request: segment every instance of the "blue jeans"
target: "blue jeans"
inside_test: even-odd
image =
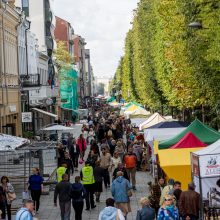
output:
[[[61,220],[70,220],[71,206],[71,200],[66,202],[61,202],[61,201],[59,202],[61,213]]]

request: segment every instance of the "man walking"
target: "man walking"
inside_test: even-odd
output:
[[[129,178],[130,181],[131,179],[132,185],[133,190],[136,190],[136,172],[137,162],[137,158],[135,154],[133,152],[133,147],[129,147],[128,149],[128,153],[124,155],[123,161],[125,165],[126,170]]]
[[[200,201],[200,197],[199,193],[195,192],[195,187],[194,183],[190,183],[189,185],[188,183],[188,190],[181,193],[179,201],[179,207],[180,213],[183,218],[183,220],[189,219],[192,220],[197,220],[199,219]]]
[[[72,186],[70,182],[69,181],[68,174],[63,174],[62,179],[62,181],[57,184],[55,189],[54,196],[54,206],[57,206],[57,196],[59,196],[59,204],[61,212],[61,220],[70,220],[71,206],[71,192]]]
[[[90,164],[88,160],[87,162],[86,160],[85,165],[80,173],[81,178],[82,182],[83,185],[86,191],[86,210],[90,210],[90,208],[92,209],[96,207],[96,206],[94,202],[94,190],[95,192],[94,185],[95,181],[94,179],[93,168]]]
[[[19,220],[33,220],[33,218],[32,214],[34,210],[34,202],[31,200],[25,200],[22,208],[19,210],[18,211],[16,214],[16,218],[14,219]]]

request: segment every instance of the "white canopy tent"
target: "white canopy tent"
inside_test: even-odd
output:
[[[131,124],[135,126],[135,127],[139,127],[141,123],[142,123],[147,120],[145,119],[147,118],[131,118],[130,121],[131,119]]]
[[[167,120],[158,113],[155,113],[151,116],[145,121],[141,124],[140,123],[139,130],[143,130],[152,126],[156,124]]]
[[[4,134],[0,134],[0,151],[12,150],[16,150],[15,149],[22,146],[23,145],[30,143],[31,142],[27,139],[14,136]]]
[[[205,148],[196,152],[192,153],[191,157],[191,161],[193,177],[194,182],[197,187],[196,186],[196,191],[197,191],[201,194],[203,199],[207,199],[209,200],[209,204],[211,207],[216,206],[220,207],[220,187],[216,185],[217,180],[219,180],[220,176],[220,138],[219,140]]]
[[[60,125],[52,125],[52,126],[41,129],[41,130],[46,131],[69,131],[75,129],[72,127],[68,127]]]

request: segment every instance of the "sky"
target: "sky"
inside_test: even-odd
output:
[[[138,0],[55,0],[54,11],[56,16],[58,16],[70,22],[74,28],[75,34],[80,35],[85,39],[87,43],[86,48],[90,49],[92,65],[96,76],[113,76],[117,68],[120,57],[123,55],[124,41],[126,34],[131,26],[130,22],[132,21],[133,11],[137,6]]]

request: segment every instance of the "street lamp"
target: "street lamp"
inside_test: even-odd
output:
[[[202,29],[203,28],[202,23],[194,21],[194,22],[189,23],[188,26],[188,27],[196,29]]]

